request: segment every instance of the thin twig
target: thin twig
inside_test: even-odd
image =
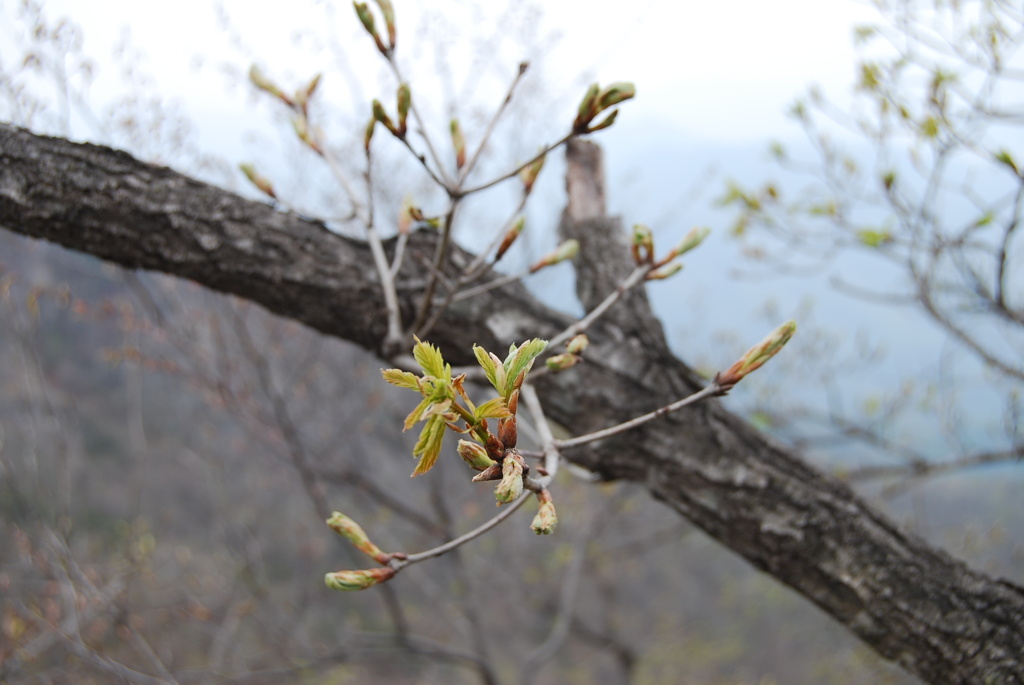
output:
[[[651,270],[651,265],[644,264],[636,267],[616,289],[611,293],[596,307],[583,318],[568,327],[549,342],[549,350],[570,339],[574,336],[584,331],[591,325],[631,289],[644,281],[647,275]]]
[[[393,558],[388,564],[397,571],[406,566],[440,556],[460,546],[477,538],[492,529],[511,516],[531,495],[524,493],[519,499],[508,505],[497,515],[477,528],[442,545],[419,553],[407,555],[404,559]]]
[[[459,175],[458,181],[460,185],[468,177],[488,143],[491,136],[498,122],[511,101],[514,91],[524,75],[529,65],[527,62],[521,62],[516,75],[513,80],[508,90],[504,99],[489,123],[484,133],[479,145]]]
[[[521,388],[521,395],[532,418],[542,446],[544,457],[544,469],[547,473],[540,479],[545,486],[553,480],[557,473],[560,457],[552,432],[544,414],[543,409],[535,389],[530,383],[524,383]]]
[[[524,169],[567,142],[577,134],[570,132],[554,143],[548,145],[543,148],[534,156],[509,172],[483,184],[467,189],[459,189],[459,197],[464,197],[476,193],[494,186],[508,179],[516,176]]]
[[[714,396],[722,394],[723,390],[716,381],[712,381],[709,385],[699,391],[677,401],[648,413],[611,427],[566,440],[554,440],[554,446],[560,450],[574,447],[610,437],[637,427],[655,419]]]

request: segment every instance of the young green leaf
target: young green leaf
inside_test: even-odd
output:
[[[497,397],[486,402],[477,407],[474,416],[479,420],[490,418],[506,418],[512,416],[503,397]]]
[[[445,364],[442,356],[440,352],[434,345],[421,341],[418,338],[413,350],[414,357],[427,376],[431,376],[438,379],[447,380],[451,380],[451,372],[450,365]]]
[[[403,427],[403,431],[407,431],[418,422],[425,418],[425,413],[434,402],[434,399],[430,397],[425,397],[406,418]]]
[[[513,344],[508,357],[503,364],[505,371],[506,380],[503,388],[499,390],[505,398],[514,390],[512,386],[521,373],[528,372],[537,356],[541,354],[547,346],[547,340],[533,339],[516,348]]]
[[[498,392],[502,392],[497,381],[496,361],[486,350],[478,345],[473,345],[473,352],[479,364],[482,368],[487,379]]]
[[[420,391],[419,377],[412,373],[396,369],[381,369],[384,380],[393,385],[413,390]]]
[[[446,426],[444,416],[434,415],[428,419],[413,450],[413,455],[419,457],[419,461],[412,475],[414,477],[427,472],[433,467],[439,455],[441,448]]]

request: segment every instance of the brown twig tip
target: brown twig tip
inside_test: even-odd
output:
[[[795,333],[797,324],[791,320],[779,326],[774,330],[762,341],[748,350],[744,355],[725,371],[716,375],[715,379],[723,394],[729,390],[747,375],[762,366],[780,351]]]

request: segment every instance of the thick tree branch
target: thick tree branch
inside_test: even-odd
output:
[[[642,428],[566,454],[569,459],[607,479],[642,481],[652,494],[758,567],[805,595],[879,652],[930,682],[1024,682],[1024,588],[975,571],[899,529],[840,482],[824,476],[711,401],[652,422]],[[15,232],[52,241],[133,268],[152,269],[188,278],[210,288],[243,297],[323,332],[379,352],[386,331],[385,310],[367,245],[331,234],[324,227],[105,148],[40,137],[0,123],[0,224]],[[591,328],[587,362],[561,374],[548,374],[537,382],[548,416],[579,435],[663,406],[699,388],[697,377],[671,354],[642,291],[635,291]],[[430,336],[453,364],[472,364],[472,343],[493,349],[531,337],[553,335],[571,322],[532,299],[521,287],[508,286],[453,304]],[[626,250],[613,247],[621,228],[598,213],[580,218],[568,211],[562,228],[583,242],[579,272],[581,298],[588,307],[601,301],[630,268]],[[425,280],[410,265],[396,276],[404,321],[413,317]],[[408,249],[432,255],[436,235],[413,235]],[[470,256],[454,250],[451,274]]]

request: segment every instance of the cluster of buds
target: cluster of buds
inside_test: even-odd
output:
[[[569,239],[560,244],[555,250],[549,253],[544,256],[530,267],[529,273],[534,273],[542,269],[567,260],[572,260],[578,255],[580,247],[579,242],[574,239]]]
[[[378,50],[389,59],[396,46],[396,28],[394,8],[390,0],[375,0],[383,16],[388,36],[388,44],[385,44],[377,30],[374,17],[367,4],[355,2],[353,3],[357,16],[365,29],[373,39]]]
[[[782,324],[775,329],[762,341],[748,350],[744,355],[725,371],[716,374],[715,381],[723,393],[727,392],[747,375],[762,366],[780,351],[795,333],[797,324],[791,320]]]
[[[585,334],[578,334],[568,341],[566,345],[566,352],[561,354],[555,355],[547,359],[545,363],[548,369],[555,372],[564,370],[570,368],[578,363],[582,360],[581,354],[589,345],[589,340]]]
[[[340,512],[334,512],[326,522],[333,530],[353,544],[358,549],[382,565],[382,568],[355,570],[344,570],[326,574],[325,583],[329,588],[342,591],[349,591],[365,589],[392,578],[397,571],[388,564],[394,559],[405,559],[406,555],[399,553],[388,554],[381,551],[368,537],[364,530],[354,521]]]
[[[693,228],[669,253],[659,260],[655,260],[653,233],[648,227],[642,224],[638,224],[633,227],[630,249],[634,262],[638,265],[649,265],[650,269],[647,274],[646,280],[660,280],[670,277],[682,269],[682,264],[673,260],[690,251],[700,245],[710,232],[708,228]]]
[[[407,84],[403,83],[398,86],[396,94],[397,123],[388,115],[384,106],[377,98],[372,101],[372,115],[366,127],[364,137],[364,149],[368,155],[372,139],[377,123],[383,125],[392,135],[401,140],[405,140],[408,129],[408,116],[411,106],[411,90]]]
[[[579,135],[591,133],[611,126],[618,114],[617,109],[610,112],[601,122],[593,124],[595,117],[602,112],[618,104],[635,96],[635,85],[628,82],[617,82],[611,84],[603,89],[596,83],[591,85],[580,104],[577,116],[573,123],[573,133]]]
[[[292,96],[288,95],[263,73],[257,66],[252,65],[249,72],[249,79],[254,86],[278,99],[296,114],[291,121],[296,134],[302,142],[319,154],[323,154],[322,148],[311,131],[308,120],[308,105],[321,80],[321,74],[317,74],[305,85],[298,88]],[[272,198],[276,198],[270,181],[258,173],[252,164],[241,164],[240,169],[251,182],[262,192]]]

